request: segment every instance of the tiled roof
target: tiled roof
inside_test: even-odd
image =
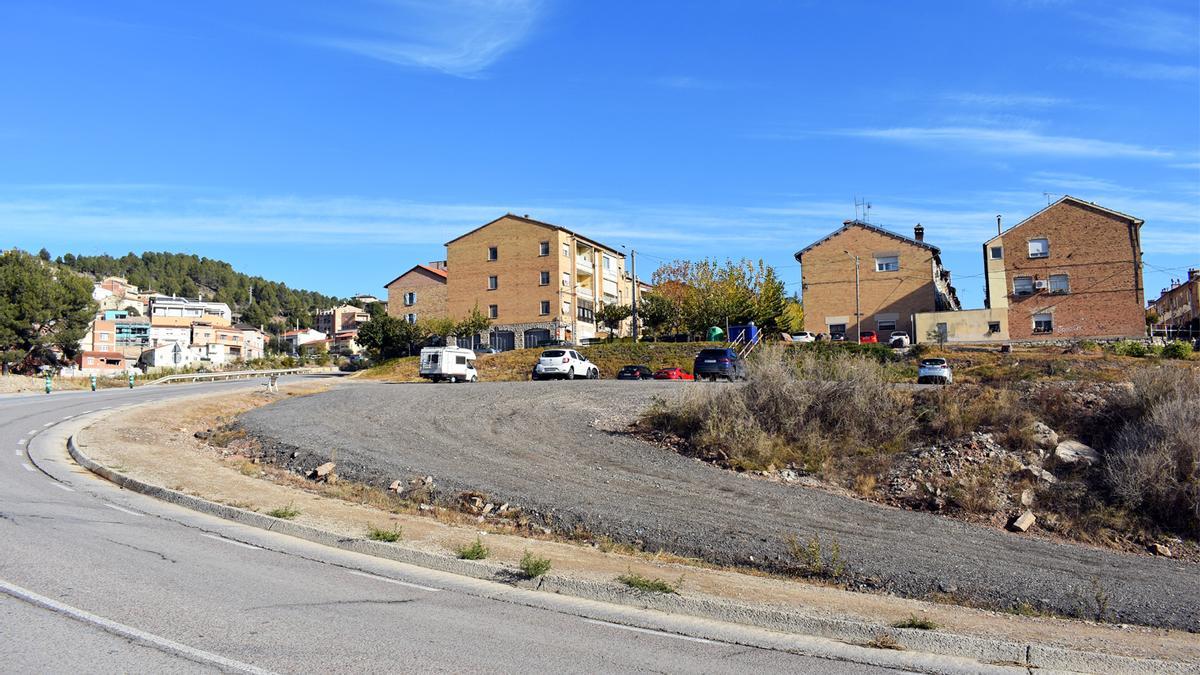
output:
[[[903,241],[912,245],[928,249],[935,254],[940,254],[940,249],[932,245],[878,226],[858,220],[846,220],[842,227],[808,246],[793,255],[798,262],[802,256],[810,250],[852,227],[859,227],[890,237]]]

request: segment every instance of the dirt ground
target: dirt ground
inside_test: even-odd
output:
[[[491,551],[490,559],[514,566],[526,550],[553,560],[553,574],[608,581],[631,570],[648,578],[683,579],[681,593],[783,608],[815,617],[848,619],[886,625],[914,616],[934,621],[942,631],[982,637],[1044,644],[1116,654],[1200,663],[1200,638],[1178,631],[1008,614],[866,593],[856,593],[818,584],[695,565],[680,559],[602,550],[594,546],[488,531],[463,514],[440,511],[422,513],[404,508],[387,510],[366,504],[380,501],[347,485],[318,486],[291,474],[254,464],[240,456],[197,440],[193,434],[218,427],[242,412],[277,400],[320,390],[313,386],[287,388],[281,397],[262,393],[195,397],[137,408],[125,414],[110,416],[82,433],[88,452],[100,463],[139,479],[231,505],[262,512],[286,506],[299,511],[296,522],[354,536],[364,536],[370,527],[402,528],[404,545],[446,555],[479,537]],[[169,427],[154,422],[165,419],[176,420]],[[356,502],[328,495],[351,496]]]

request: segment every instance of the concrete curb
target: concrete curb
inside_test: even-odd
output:
[[[74,434],[66,442],[69,454],[79,465],[120,487],[212,516],[326,546],[462,576],[605,603],[748,626],[791,634],[818,637],[861,646],[885,636],[911,652],[975,660],[980,665],[1014,666],[1054,671],[1124,673],[1196,673],[1200,665],[1072,650],[915,629],[903,629],[860,622],[813,617],[774,608],[764,608],[707,598],[640,592],[616,583],[590,581],[550,575],[534,580],[524,580],[514,568],[484,561],[466,561],[393,544],[341,536],[336,533],[213,502],[134,479],[96,462],[79,449]],[[719,634],[695,636],[723,639]]]

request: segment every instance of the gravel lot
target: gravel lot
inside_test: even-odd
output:
[[[1105,606],[1110,620],[1200,631],[1200,569],[1182,562],[1048,542],[927,514],[880,506],[811,489],[744,476],[689,459],[613,431],[621,428],[657,396],[670,396],[687,386],[728,386],[669,382],[582,381],[491,383],[473,385],[359,384],[312,396],[289,399],[249,413],[241,419],[247,430],[284,458],[297,451],[295,462],[310,469],[337,449],[338,473],[345,478],[385,486],[395,479],[432,475],[443,498],[452,499],[461,491],[475,490],[521,507],[547,525],[567,533],[579,525],[594,533],[723,564],[769,566],[788,559],[786,536],[795,535],[804,542],[817,532],[825,543],[837,540],[849,570],[866,584],[914,598],[942,592],[973,601],[1006,606],[1021,602],[1058,613],[1094,618],[1098,604]]]

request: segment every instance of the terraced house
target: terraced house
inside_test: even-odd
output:
[[[807,330],[857,339],[858,331],[874,331],[885,340],[892,331],[903,331],[913,337],[913,315],[922,312],[958,310],[959,302],[948,271],[941,263],[940,249],[924,241],[924,228],[918,223],[912,238],[860,220],[847,220],[842,227],[796,253],[794,258],[801,264],[803,300]]]
[[[624,253],[560,226],[509,213],[447,243],[447,279],[448,315],[455,319],[465,318],[476,306],[493,321],[489,334],[476,337],[502,350],[536,346],[547,339],[562,339],[576,342],[595,337],[602,331],[594,315],[605,304],[630,304],[633,291],[632,279],[626,274]]]
[[[420,320],[434,318],[442,318],[447,316],[447,272],[445,261],[437,261],[422,265],[417,265],[397,277],[385,285],[387,292],[387,307],[389,315],[403,319],[413,324]]]
[[[919,337],[936,336],[947,342],[1039,341],[1136,337],[1145,335],[1144,293],[1140,241],[1141,219],[1070,196],[1065,196],[984,243],[985,308],[952,313],[924,314],[917,317]]]

